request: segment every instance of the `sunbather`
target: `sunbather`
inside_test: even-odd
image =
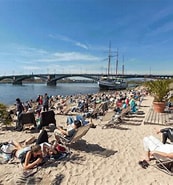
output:
[[[162,133],[162,140],[163,144],[165,144],[168,138],[172,143],[173,141],[173,128],[165,128],[163,129],[157,130],[157,134]]]
[[[147,136],[149,137],[144,137],[143,142],[144,146],[144,150],[148,153],[146,153],[146,157],[143,161],[139,161],[139,163],[142,167],[146,168],[149,164],[148,163],[151,159],[154,153],[155,154],[159,154],[159,155],[164,157],[173,158],[173,145],[169,144],[164,144],[159,140],[153,136]]]
[[[68,116],[67,119],[67,126],[69,124],[73,124],[75,120],[81,121],[81,124],[84,125],[88,124],[89,122],[90,121],[86,120],[86,115],[85,114],[83,115],[78,114],[77,116],[76,114],[76,118],[72,117],[73,116]]]
[[[10,160],[15,157],[19,159],[20,159],[21,163],[23,159],[23,155],[27,153],[27,152],[31,150],[31,146],[28,145],[35,143],[36,145],[40,145],[43,158],[44,157],[49,156],[49,155],[54,153],[57,154],[57,152],[55,149],[56,146],[54,146],[49,143],[48,142],[48,136],[46,130],[42,130],[39,135],[37,140],[35,137],[32,137],[26,140],[24,146],[23,146],[18,142],[13,140],[5,143],[0,147],[0,157],[4,159],[4,162],[8,162]]]
[[[57,144],[50,143],[48,140],[48,135],[46,130],[42,129],[37,139],[33,140],[33,136],[31,139],[31,142],[34,143],[35,141],[36,145],[40,145],[41,146],[42,156],[45,157],[50,157],[50,155],[55,154],[59,153],[58,152],[56,148],[57,148]]]
[[[81,121],[77,120],[75,120],[74,123],[68,125],[67,128],[68,129],[64,129],[61,127],[56,127],[58,128],[54,130],[55,137],[58,143],[60,140],[60,136],[58,135],[61,135],[67,138],[71,138],[75,133],[77,130],[81,125]]]
[[[53,141],[49,142],[48,140],[48,136],[47,131],[43,129],[40,133],[38,137],[34,142],[36,142],[36,145],[40,145],[41,146],[42,156],[44,160],[44,162],[51,158],[51,159],[55,159],[55,160],[59,159],[68,155],[68,153],[67,148],[60,144],[55,141]]]
[[[32,146],[30,151],[27,152],[24,160],[23,167],[25,170],[34,168],[36,166],[40,165],[42,163],[43,159],[41,148],[41,146],[39,145],[35,145],[33,146]],[[18,155],[18,153],[15,154]]]

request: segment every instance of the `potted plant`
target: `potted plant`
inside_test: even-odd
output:
[[[166,79],[160,79],[158,80],[153,80],[145,82],[145,86],[147,87],[148,91],[154,98],[153,103],[153,107],[154,111],[161,113],[164,112],[165,107],[167,99],[167,95],[170,90],[170,83],[173,81]]]

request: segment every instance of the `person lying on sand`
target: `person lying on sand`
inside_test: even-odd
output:
[[[41,130],[41,131],[37,139],[34,138],[36,137],[32,137],[28,139],[25,141],[24,146],[20,143],[14,140],[12,141],[6,142],[1,144],[0,148],[0,152],[1,162],[4,163],[5,163],[15,158],[19,159],[21,163],[24,163],[24,160],[27,152],[32,150],[31,144],[37,145],[41,147],[41,151],[43,159],[44,158],[48,158],[55,155],[58,156],[58,154],[63,153],[61,152],[66,152],[66,148],[62,146],[59,146],[59,144],[55,142],[53,143],[49,143],[48,140],[48,135],[46,130]]]
[[[3,153],[2,157],[3,157],[5,162],[7,162],[16,157],[18,159],[22,162],[20,163],[24,163],[23,165],[24,169],[28,169],[32,168],[38,164],[40,164],[42,160],[42,155],[41,146],[37,145],[36,145],[32,147],[28,146],[26,147],[22,147],[22,145],[16,141],[13,140],[13,141],[8,142],[2,145],[1,148],[1,152]]]
[[[26,170],[31,169],[41,164],[43,160],[42,152],[41,147],[40,145],[35,145],[31,147],[31,150],[27,151],[25,157],[23,154],[23,159],[24,157],[23,161],[20,162],[23,162],[23,168]],[[17,152],[16,155],[16,157],[21,158],[21,153]]]

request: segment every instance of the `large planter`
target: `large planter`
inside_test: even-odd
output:
[[[159,113],[163,113],[165,109],[165,102],[153,102],[153,108],[155,112]]]

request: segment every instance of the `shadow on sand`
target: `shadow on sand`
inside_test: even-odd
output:
[[[79,140],[78,142],[71,144],[71,148],[75,150],[78,150],[83,151],[87,153],[91,153],[95,155],[98,155],[102,157],[111,157],[109,156],[113,155],[119,151],[116,151],[108,149],[102,147],[97,144],[90,144],[85,142],[87,141],[83,140]]]

